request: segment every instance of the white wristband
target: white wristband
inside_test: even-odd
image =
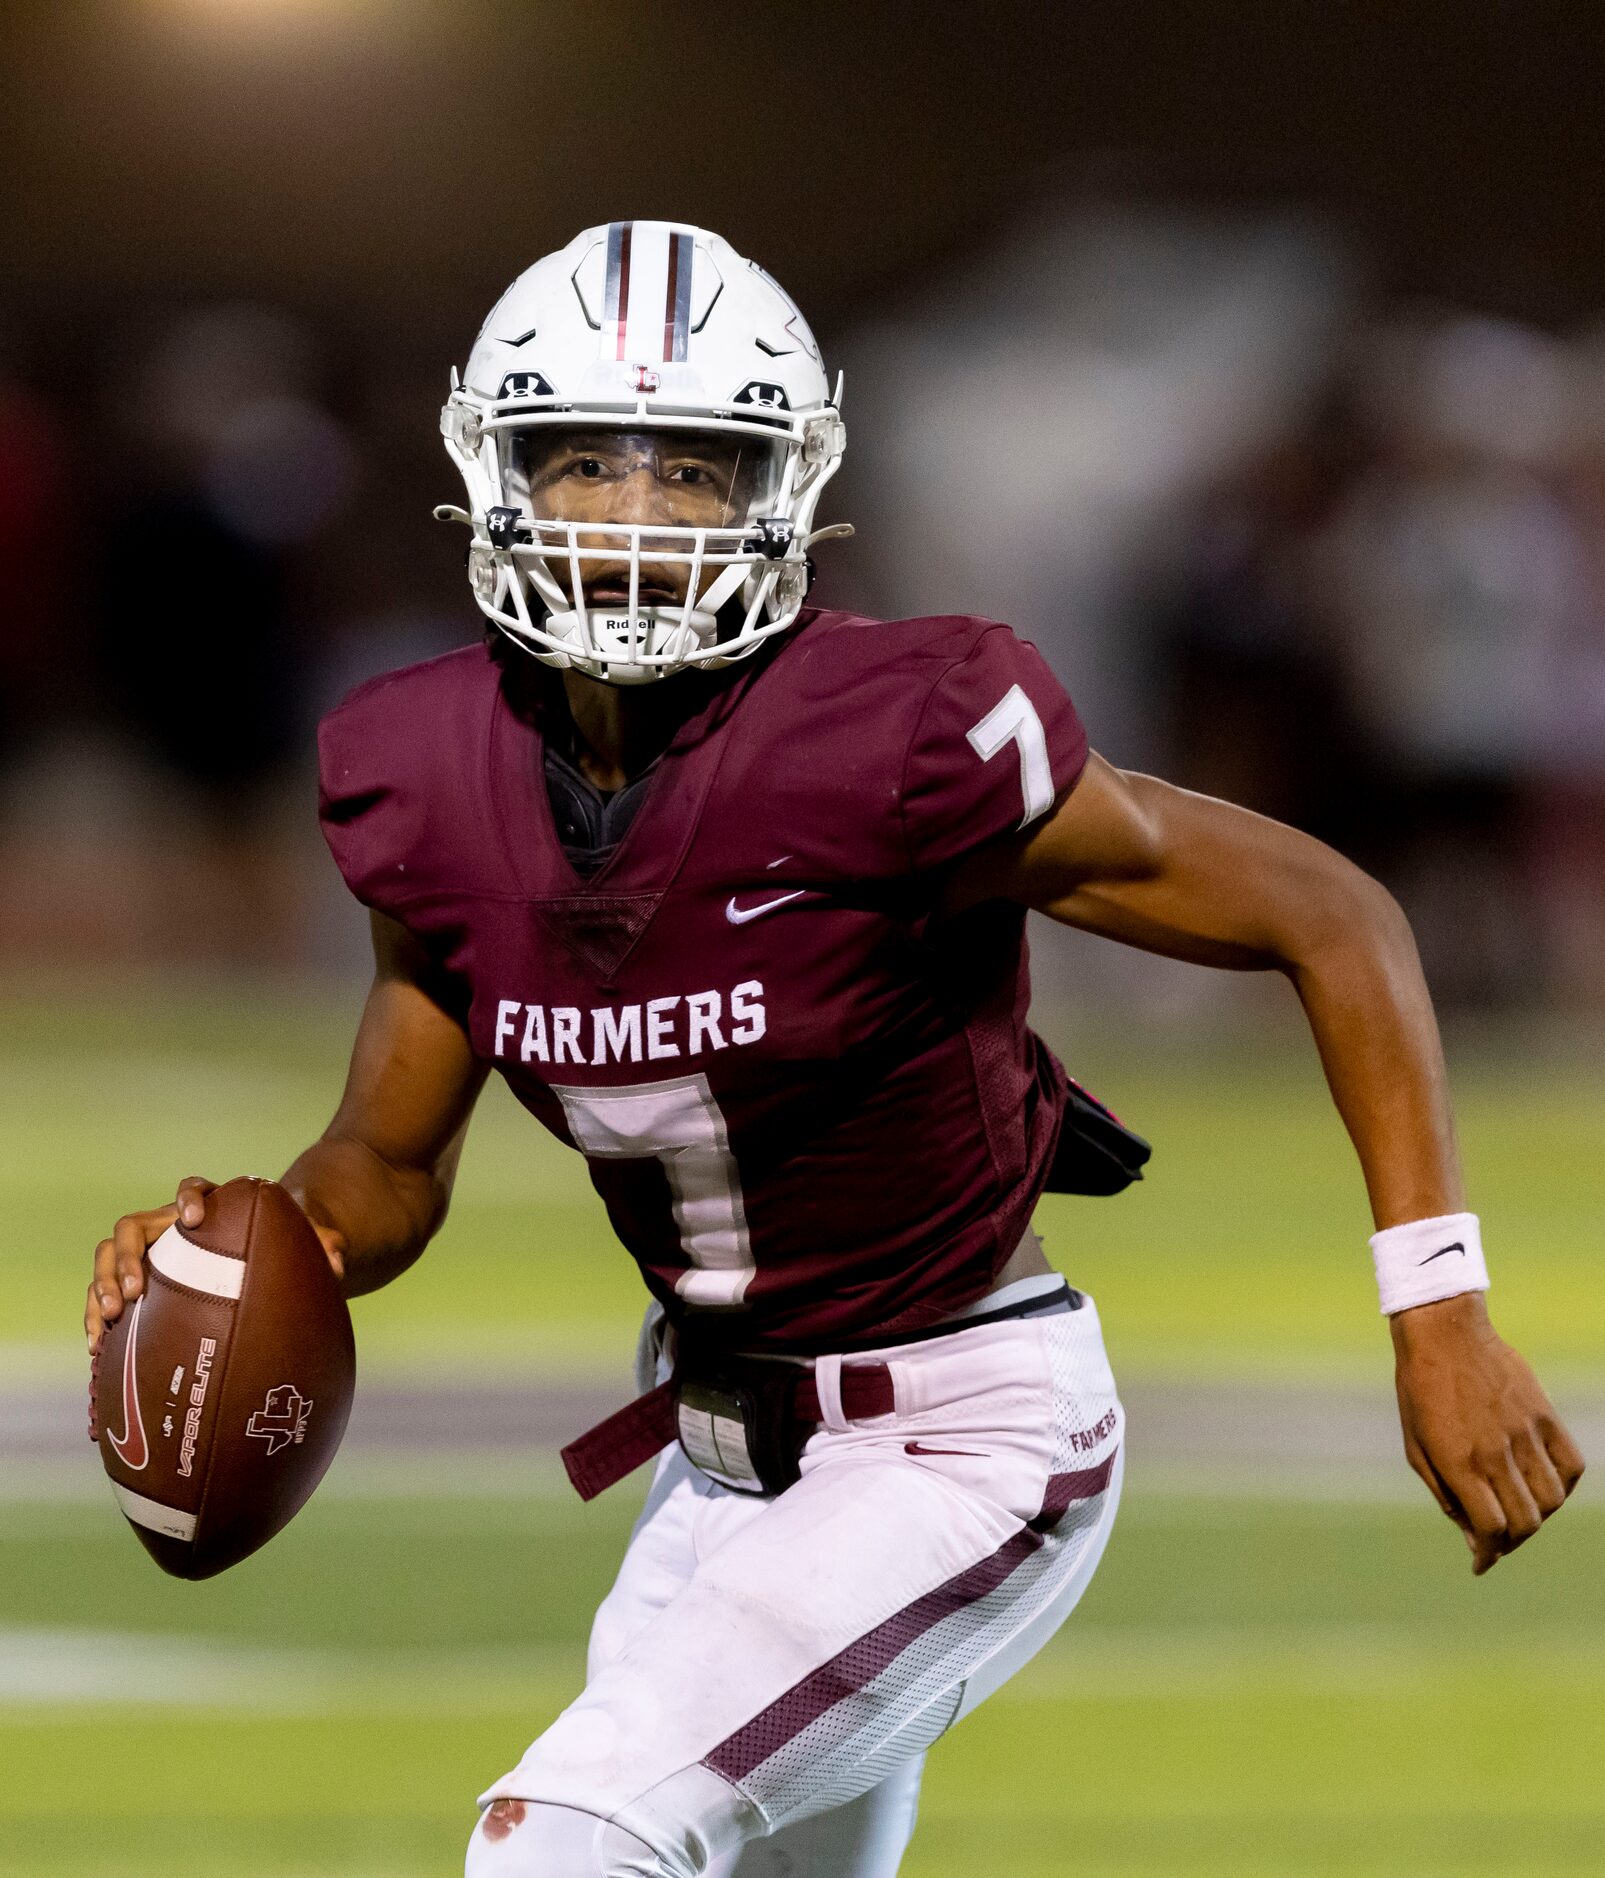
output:
[[[1369,1241],[1373,1253],[1382,1314],[1388,1315],[1472,1291],[1487,1291],[1490,1283],[1482,1248],[1478,1215],[1465,1212],[1414,1221],[1379,1231]]]

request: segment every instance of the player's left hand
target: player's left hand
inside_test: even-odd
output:
[[[1584,1460],[1525,1360],[1493,1331],[1481,1293],[1469,1293],[1397,1313],[1390,1318],[1396,1358],[1396,1383],[1406,1456],[1448,1517],[1461,1527],[1473,1556],[1473,1571],[1479,1575],[1530,1537],[1564,1503],[1584,1471]]]

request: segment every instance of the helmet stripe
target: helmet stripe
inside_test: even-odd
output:
[[[633,223],[615,223],[609,225],[602,339],[604,350],[611,337],[616,359],[625,360],[630,290],[631,258]]]
[[[619,256],[623,224],[611,224],[608,229],[605,276],[604,303],[601,326],[601,346],[604,350],[613,339],[618,317]]]
[[[663,358],[665,362],[685,360],[687,354],[691,285],[694,257],[694,238],[690,233],[676,232],[670,236],[669,256],[664,319]]]

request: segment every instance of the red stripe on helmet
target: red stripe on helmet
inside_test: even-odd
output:
[[[616,359],[623,361],[626,356],[632,237],[633,224],[627,223],[621,226],[619,245],[616,316]]]
[[[694,255],[692,236],[682,233],[670,233],[664,317],[663,356],[665,362],[683,360],[686,355],[687,330],[689,323],[690,284]]]

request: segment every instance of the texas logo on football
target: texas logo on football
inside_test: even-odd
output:
[[[270,1457],[292,1441],[298,1443],[303,1440],[313,1401],[301,1395],[294,1385],[286,1383],[272,1387],[268,1392],[263,1408],[253,1412],[246,1425],[246,1434],[266,1440]]]

